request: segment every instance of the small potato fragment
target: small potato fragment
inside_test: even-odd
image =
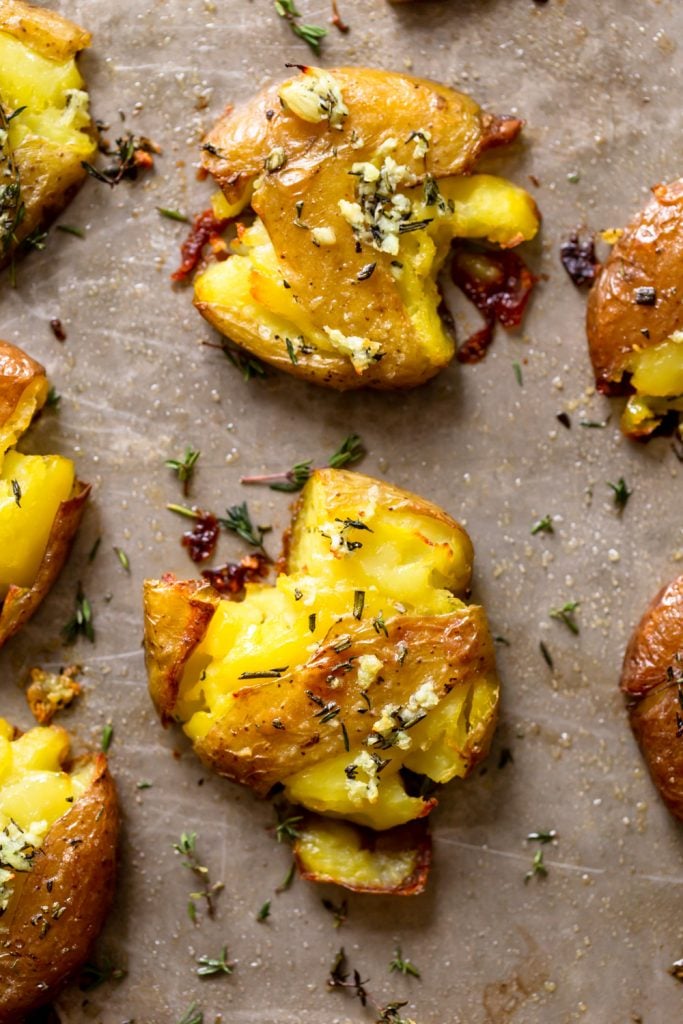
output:
[[[625,656],[621,679],[621,688],[629,700],[629,711],[631,726],[647,763],[653,780],[670,812],[683,821],[683,658],[683,576],[679,576],[661,590],[653,600],[632,634]]]
[[[30,684],[27,689],[26,694],[27,701],[34,717],[40,725],[49,725],[57,712],[69,706],[77,696],[81,695],[82,689],[76,678],[80,671],[79,666],[71,665],[62,670],[58,674],[46,672],[40,668],[32,668],[30,675]]]
[[[667,184],[654,186],[652,199],[620,235],[590,292],[587,311],[587,337],[598,389],[605,394],[631,394],[621,421],[623,433],[634,438],[647,438],[668,414],[683,412],[683,178]]]
[[[251,352],[290,374],[338,389],[413,387],[430,378],[452,359],[455,343],[438,316],[440,297],[436,281],[454,237],[477,238],[505,247],[533,238],[540,223],[534,202],[523,189],[492,175],[472,174],[477,158],[485,149],[512,141],[521,129],[521,121],[488,116],[468,97],[431,81],[365,68],[306,68],[298,75],[258,95],[240,109],[226,113],[205,140],[203,162],[223,191],[223,198],[213,204],[216,217],[237,218],[249,205],[257,218],[248,226],[239,222],[232,255],[207,267],[195,280],[195,305],[212,325]]]
[[[201,759],[220,774],[248,786],[264,797],[277,786],[291,804],[383,834],[428,815],[437,802],[407,781],[416,777],[439,783],[466,776],[488,751],[496,721],[499,687],[491,638],[483,609],[462,600],[470,585],[473,550],[468,535],[447,514],[431,503],[385,483],[341,470],[316,470],[307,482],[295,511],[284,566],[274,585],[248,583],[244,601],[232,601],[206,585],[167,578],[145,583],[145,644],[150,692],[162,719],[179,721]],[[366,841],[355,840],[357,857],[346,866],[359,887],[382,889],[380,856],[368,858]],[[393,883],[418,892],[411,878],[417,862],[398,856],[405,848],[403,831],[399,846],[389,845],[395,868],[385,867]],[[329,873],[337,869],[327,855],[310,872]],[[361,836],[364,832],[328,829],[324,836]]]
[[[310,881],[333,883],[356,892],[397,895],[418,895],[425,890],[431,861],[431,842],[426,822],[415,822],[380,834],[345,822],[309,816],[297,828],[299,835],[294,844],[294,853],[301,876]]]

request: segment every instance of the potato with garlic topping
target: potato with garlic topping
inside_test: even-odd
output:
[[[114,894],[118,812],[115,788],[103,753],[71,761],[69,736],[60,726],[34,727],[22,735],[0,717],[0,979],[0,1020],[5,1024],[19,1024],[29,1012],[49,1002],[87,958],[93,942],[102,927]]]
[[[413,387],[430,378],[453,358],[455,343],[439,317],[440,295],[436,280],[454,238],[482,239],[505,248],[534,237],[540,224],[534,202],[524,190],[494,175],[472,173],[479,155],[492,146],[511,142],[522,128],[519,120],[485,115],[471,98],[429,81],[379,70],[351,67],[328,70],[310,67],[224,116],[204,140],[203,164],[223,190],[214,200],[214,214],[220,223],[252,212],[253,221],[240,220],[230,258],[211,263],[195,280],[195,306],[217,329],[255,355],[296,376],[339,389]]]
[[[77,54],[91,43],[89,33],[56,13],[18,0],[0,0],[0,266],[8,263],[19,246],[47,224],[66,205],[87,175],[81,162],[91,160],[96,152],[95,135],[88,108],[89,102],[84,81],[76,65]]]
[[[488,750],[496,719],[499,690],[492,642],[483,608],[463,602],[470,585],[473,551],[468,534],[439,507],[390,485],[348,471],[316,470],[302,492],[293,520],[284,569],[273,584],[248,583],[244,601],[224,599],[208,585],[165,578],[145,582],[145,641],[150,693],[163,720],[180,722],[199,756],[220,774],[247,785],[262,796],[283,787],[285,798],[311,811],[380,832],[426,817],[437,802],[423,790],[468,774]],[[362,888],[382,890],[381,879],[372,884],[364,863]],[[406,879],[424,862],[419,842]],[[327,830],[324,841],[335,848]]]
[[[0,340],[0,646],[20,629],[35,611],[55,581],[66,559],[83,513],[90,487],[77,480],[72,460],[59,455],[30,455],[19,452],[15,446],[48,398],[49,388],[44,368],[19,348]]]
[[[620,235],[590,291],[587,314],[587,336],[598,389],[608,395],[630,393],[621,421],[622,432],[633,438],[647,438],[671,412],[679,419],[683,409],[683,178],[665,185],[657,185],[649,202]]]

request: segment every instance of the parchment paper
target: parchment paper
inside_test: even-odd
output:
[[[666,971],[683,954],[681,830],[662,808],[631,736],[616,683],[627,635],[657,587],[682,570],[681,469],[666,438],[638,447],[618,434],[619,404],[595,396],[584,339],[584,301],[558,263],[558,245],[572,228],[621,226],[644,201],[649,185],[681,175],[680,86],[683,7],[672,0],[446,0],[393,7],[382,0],[338,0],[350,34],[330,33],[321,62],[370,64],[427,75],[473,93],[486,108],[526,118],[525,143],[498,164],[535,194],[545,218],[542,239],[529,258],[544,275],[520,336],[499,335],[485,362],[473,368],[454,364],[429,385],[407,395],[332,394],[278,375],[246,384],[218,350],[200,344],[216,338],[191,307],[190,292],[168,284],[185,227],[159,217],[157,206],[197,212],[212,190],[195,175],[198,139],[222,109],[283,74],[285,61],[310,62],[310,52],[274,14],[270,0],[63,1],[48,4],[92,29],[94,46],[83,60],[96,116],[116,126],[117,111],[164,148],[154,174],[114,191],[90,180],[61,220],[86,230],[85,240],[52,231],[47,248],[21,263],[15,290],[2,280],[0,333],[43,360],[62,399],[59,413],[43,415],[24,446],[71,455],[95,489],[70,565],[30,626],[2,652],[2,713],[25,728],[32,724],[21,690],[30,666],[83,663],[86,695],[63,720],[83,742],[98,745],[104,723],[114,723],[111,758],[124,814],[119,897],[96,954],[128,969],[127,978],[86,995],[72,988],[58,1002],[63,1022],[176,1022],[195,1000],[206,1017],[236,1024],[327,1024],[374,1019],[349,994],[326,990],[327,970],[340,944],[380,999],[409,999],[405,1012],[422,1024],[549,1024],[570,1022],[670,1024],[683,1018],[683,989]],[[289,849],[273,842],[270,806],[204,772],[177,730],[162,731],[148,699],[141,650],[140,582],[167,570],[191,577],[194,569],[178,541],[185,523],[163,509],[180,491],[163,462],[189,445],[202,449],[192,499],[218,512],[248,496],[256,520],[274,525],[270,548],[288,520],[287,497],[240,487],[240,474],[284,468],[306,457],[322,462],[353,429],[362,434],[370,452],[360,469],[427,495],[469,526],[477,549],[475,598],[484,601],[501,644],[502,719],[492,755],[474,779],[446,788],[434,817],[435,863],[427,894],[417,899],[348,896],[348,922],[337,931],[320,898],[344,894],[296,881],[289,892],[274,895],[290,864]],[[195,830],[201,859],[224,885],[216,920],[192,925],[185,911],[193,880],[171,847],[182,831]],[[78,579],[93,604],[97,642],[63,650],[58,634],[72,610]],[[544,849],[549,877],[523,882],[536,848],[525,836],[540,828],[556,828],[560,840]],[[232,977],[198,978],[195,956],[217,956],[224,943],[237,967]],[[421,981],[387,973],[397,943],[422,972]],[[549,608],[579,600],[577,637],[549,617]],[[608,485],[623,475],[634,494],[619,518]],[[298,0],[307,22],[325,24],[330,12],[325,0]],[[531,524],[546,513],[556,517],[555,534],[530,536]],[[241,541],[222,538],[218,561],[245,553]],[[477,315],[458,304],[461,337],[477,326]],[[47,323],[59,316],[69,337],[59,345]],[[111,546],[126,550],[133,572],[126,576]],[[606,429],[582,429],[578,421],[610,418]],[[542,638],[555,659],[552,673],[538,651]],[[271,918],[258,924],[255,914],[271,898]],[[98,535],[103,541],[92,565],[86,557]],[[562,410],[571,414],[571,431],[555,420]],[[524,386],[517,384],[512,363],[521,363]],[[505,748],[514,760],[498,767]]]

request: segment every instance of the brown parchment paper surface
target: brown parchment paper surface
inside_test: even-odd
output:
[[[43,360],[62,399],[59,412],[41,417],[23,447],[69,454],[95,489],[69,567],[35,619],[2,653],[2,713],[25,729],[32,723],[21,691],[30,666],[81,662],[85,696],[62,720],[83,744],[97,745],[105,722],[114,724],[111,758],[124,813],[117,905],[96,952],[127,968],[127,977],[85,995],[72,987],[57,1003],[63,1022],[176,1022],[195,1001],[205,1017],[235,1024],[328,1024],[375,1019],[346,993],[326,990],[327,970],[340,944],[380,998],[409,1000],[405,1012],[421,1024],[557,1024],[571,1022],[668,1024],[683,1019],[683,989],[667,972],[683,952],[681,831],[659,803],[629,730],[616,682],[627,635],[657,587],[682,570],[682,469],[665,438],[639,447],[618,433],[619,404],[594,395],[583,330],[584,300],[558,264],[558,243],[577,225],[597,229],[623,224],[645,200],[649,186],[681,174],[681,50],[683,5],[672,0],[441,0],[393,7],[382,0],[338,0],[349,34],[330,31],[320,63],[359,63],[411,71],[471,92],[488,109],[526,118],[525,138],[498,165],[534,193],[545,217],[542,238],[528,254],[542,281],[520,335],[499,334],[485,362],[472,368],[454,364],[429,385],[406,395],[332,394],[278,375],[246,383],[218,350],[200,343],[217,339],[191,307],[190,292],[168,283],[185,227],[158,216],[157,206],[195,212],[205,206],[212,188],[196,179],[197,141],[227,103],[241,100],[312,55],[275,14],[270,0],[66,0],[49,4],[92,30],[94,46],[83,58],[95,116],[116,126],[118,111],[164,149],[153,174],[112,191],[90,179],[61,221],[85,229],[85,240],[53,231],[46,247],[20,264],[16,287],[0,283],[0,334]],[[494,632],[509,642],[498,649],[503,695],[501,726],[485,771],[445,790],[433,819],[435,863],[427,894],[417,899],[348,896],[348,921],[338,932],[320,897],[339,900],[344,893],[295,881],[288,893],[274,894],[290,863],[289,850],[272,839],[270,806],[203,771],[177,730],[162,731],[147,697],[141,647],[140,582],[167,569],[191,577],[194,568],[178,542],[184,523],[163,508],[181,492],[163,462],[191,445],[201,450],[192,499],[216,511],[248,497],[256,521],[274,525],[270,548],[288,520],[288,497],[240,487],[240,474],[284,468],[306,457],[322,463],[351,430],[361,433],[370,452],[360,468],[432,498],[469,527],[477,550],[475,598],[486,603]],[[216,919],[192,925],[185,908],[193,882],[171,845],[191,829],[212,878],[225,882]],[[78,579],[93,605],[97,642],[64,650],[58,632],[72,612]],[[523,883],[536,848],[525,836],[542,828],[558,830],[558,843],[544,848],[548,876]],[[225,943],[237,968],[231,977],[198,978],[195,957],[217,954]],[[421,981],[387,973],[396,944],[421,969]],[[549,618],[549,608],[578,600],[579,636]],[[623,515],[616,515],[608,482],[623,476],[634,493]],[[298,0],[306,21],[324,25],[331,14],[325,0]],[[555,535],[530,535],[531,524],[546,513],[555,516]],[[475,313],[457,303],[460,338],[479,324]],[[217,562],[244,554],[241,541],[224,536]],[[59,345],[48,326],[59,316],[69,338]],[[124,573],[112,546],[127,552],[132,573]],[[258,924],[255,914],[271,898],[271,918]],[[605,429],[583,429],[578,423],[610,418]],[[539,640],[552,652],[554,672],[541,659]],[[92,565],[86,557],[98,535],[103,541]],[[564,410],[572,417],[569,431],[555,417]]]

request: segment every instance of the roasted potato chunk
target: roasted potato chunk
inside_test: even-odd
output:
[[[83,80],[76,66],[76,54],[90,43],[89,34],[56,13],[15,0],[0,0],[0,266],[6,264],[23,241],[48,223],[69,201],[86,175],[82,162],[90,160],[96,151],[95,135],[88,110],[88,97]]]
[[[32,615],[56,579],[63,565],[79,523],[90,488],[76,479],[73,462],[61,456],[24,455],[13,447],[47,399],[48,385],[43,367],[17,348],[0,340],[0,647]]]
[[[631,725],[647,763],[653,780],[670,811],[683,821],[683,659],[680,652],[683,648],[683,576],[679,576],[657,594],[632,634],[625,656],[621,679],[621,688],[628,698]]]
[[[61,987],[86,960],[93,941],[101,929],[113,898],[118,824],[116,793],[103,753],[69,763],[69,735],[60,726],[35,727],[19,737],[7,722],[0,718],[0,978],[0,1020],[5,1024],[24,1020],[26,1014],[54,998]]]
[[[382,831],[428,815],[437,801],[411,794],[404,772],[442,783],[466,775],[488,750],[496,719],[498,687],[492,643],[483,608],[462,602],[471,578],[473,546],[462,528],[435,505],[384,483],[345,471],[316,470],[304,489],[293,519],[285,567],[273,586],[251,583],[242,602],[225,599],[207,585],[177,582],[171,577],[145,582],[145,642],[151,695],[163,719],[180,721],[200,757],[222,775],[245,784],[265,797],[277,785],[289,800],[313,811]]]
[[[365,68],[303,69],[299,75],[262,93],[239,110],[225,114],[205,140],[203,162],[223,191],[213,206],[218,221],[231,220],[250,207],[256,219],[250,225],[240,222],[231,257],[209,265],[195,280],[195,306],[218,330],[259,357],[297,376],[339,389],[409,387],[429,379],[454,357],[454,341],[439,317],[440,294],[435,280],[455,237],[484,239],[507,248],[535,236],[539,220],[533,200],[522,188],[488,174],[469,175],[478,157],[486,148],[512,140],[522,122],[485,115],[471,99],[427,80]]]
[[[647,437],[658,427],[667,413],[683,413],[683,178],[669,184],[655,186],[651,200],[621,234],[591,289],[587,313],[587,336],[598,389],[607,395],[631,391],[621,422],[623,432],[633,438]]]

